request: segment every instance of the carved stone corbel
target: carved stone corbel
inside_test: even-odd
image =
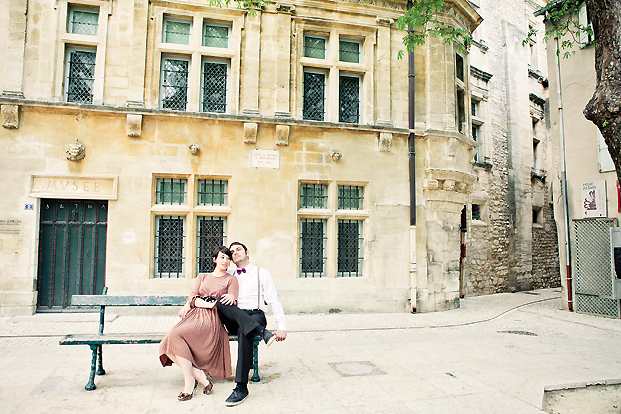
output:
[[[283,3],[278,3],[277,2],[276,7],[277,12],[282,13],[293,13],[295,10],[296,9],[294,5],[282,4]]]
[[[15,129],[19,128],[19,105],[3,104],[1,105],[2,121],[2,126],[9,129]]]
[[[389,18],[385,18],[377,17],[376,20],[376,24],[380,25],[381,26],[391,26],[394,22],[394,20]]]
[[[383,133],[379,133],[378,142],[378,148],[380,152],[390,152],[392,149],[393,136],[391,133],[387,133],[381,132]]]
[[[247,144],[256,144],[258,125],[257,123],[244,123],[244,138],[243,142]]]
[[[289,144],[289,133],[290,127],[287,125],[277,125],[276,128],[276,145],[283,146],[288,146]]]
[[[127,135],[130,137],[141,137],[142,119],[142,115],[138,114],[127,114]]]

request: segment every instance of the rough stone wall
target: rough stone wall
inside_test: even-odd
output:
[[[533,252],[532,265],[532,288],[536,289],[540,288],[561,287],[561,280],[559,262],[559,255],[556,223],[554,219],[554,215],[553,204],[546,202],[542,209],[543,219],[543,223],[541,226],[533,227]],[[549,196],[548,191],[545,196]]]
[[[474,168],[478,178],[467,210],[466,255],[464,261],[462,295],[479,295],[559,285],[556,228],[548,200],[550,183],[535,187],[530,177],[533,167],[533,141],[532,118],[541,115],[529,100],[530,92],[545,99],[547,91],[541,82],[533,81],[533,71],[545,78],[547,73],[544,45],[540,38],[533,48],[534,55],[531,59],[529,47],[522,46],[521,41],[525,38],[529,24],[542,29],[542,22],[531,15],[536,3],[519,0],[475,1],[484,20],[474,36],[475,44],[472,48],[470,65],[492,76],[486,83],[474,78],[472,72],[473,96],[480,99],[483,137],[487,147]],[[547,130],[540,130],[539,156],[542,170],[549,170],[551,147]],[[532,225],[533,207],[541,209],[543,224]],[[481,220],[472,220],[472,204],[481,205]]]

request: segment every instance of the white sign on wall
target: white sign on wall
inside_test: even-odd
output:
[[[606,186],[606,180],[598,180],[600,181],[584,182],[582,183],[581,192],[581,198],[582,218],[596,218],[607,217]]]
[[[279,152],[276,150],[264,150],[256,149],[252,151],[252,157],[251,166],[254,168],[268,168],[279,169]]]

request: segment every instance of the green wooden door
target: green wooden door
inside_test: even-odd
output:
[[[101,294],[105,283],[105,267],[108,201],[67,200],[51,200],[45,199],[41,201],[38,279],[38,311],[61,310],[70,306],[71,294]]]

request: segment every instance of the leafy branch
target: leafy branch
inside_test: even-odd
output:
[[[403,39],[403,43],[407,51],[413,51],[415,47],[424,45],[428,37],[431,36],[442,39],[443,43],[456,45],[455,46],[458,51],[463,52],[468,48],[472,41],[470,34],[466,30],[445,25],[437,20],[437,16],[442,10],[445,4],[445,0],[415,0],[411,4],[407,11],[397,19],[396,24],[397,28],[407,31],[406,35]],[[402,49],[398,53],[398,59],[403,58],[404,53]]]

